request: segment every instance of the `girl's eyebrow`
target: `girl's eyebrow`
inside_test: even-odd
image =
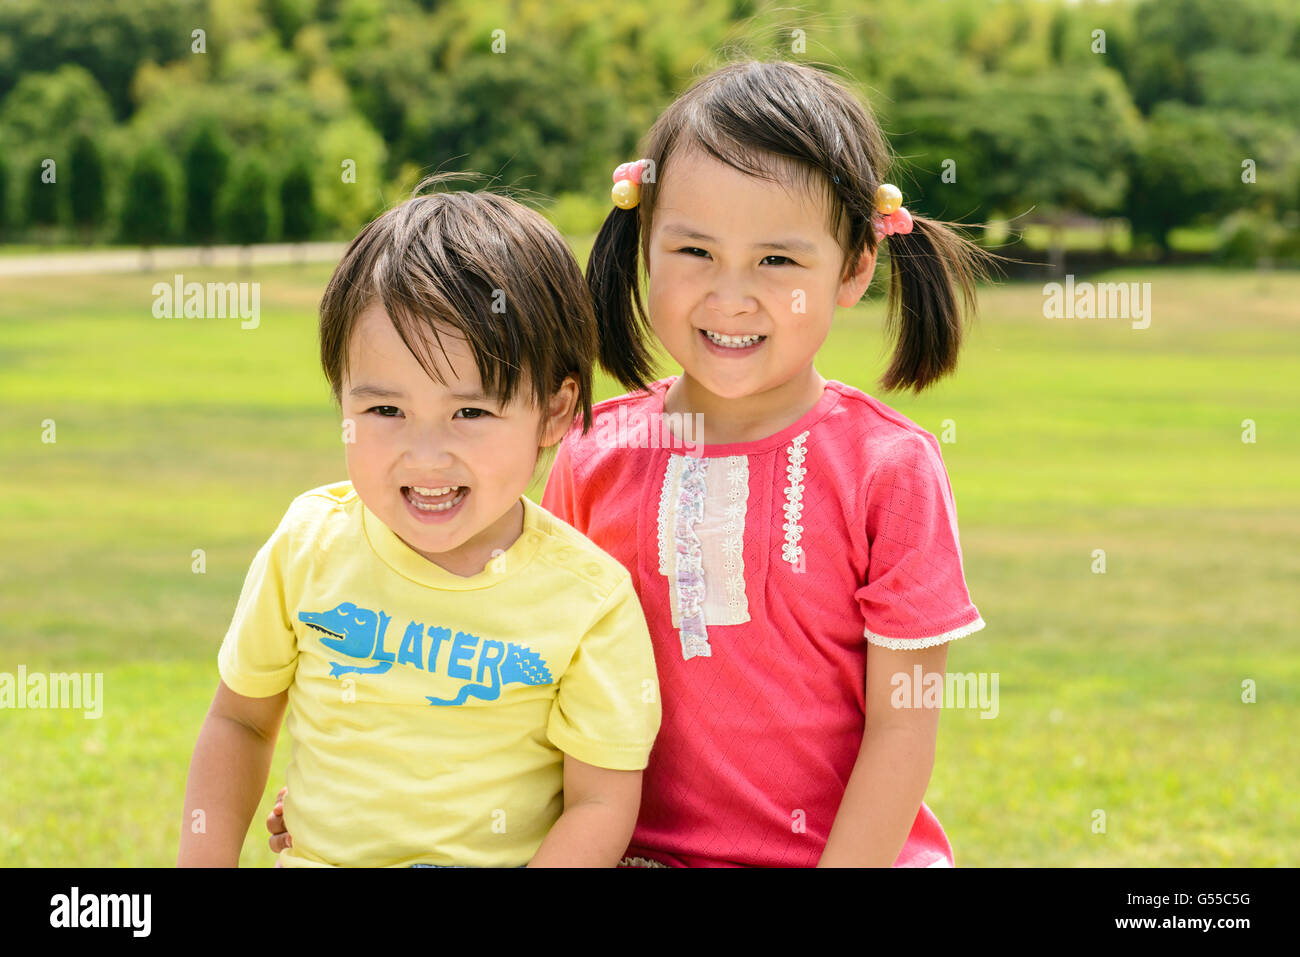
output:
[[[754,249],[775,249],[806,254],[812,254],[816,252],[816,247],[813,243],[800,239],[790,238],[781,240],[762,242],[753,244]],[[687,227],[675,224],[664,226],[664,232],[689,239],[716,244],[721,241],[714,237],[700,233]]]

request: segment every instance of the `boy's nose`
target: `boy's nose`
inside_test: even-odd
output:
[[[447,432],[431,424],[428,428],[415,431],[403,457],[413,470],[435,471],[450,467],[455,461],[453,445]]]

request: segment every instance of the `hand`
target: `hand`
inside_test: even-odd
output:
[[[287,793],[287,786],[278,792],[274,809],[268,816],[266,820],[266,826],[271,835],[268,842],[270,849],[277,854],[282,850],[292,846],[292,839],[286,828],[283,817],[283,800]]]

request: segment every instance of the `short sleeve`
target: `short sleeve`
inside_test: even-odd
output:
[[[658,680],[648,628],[629,575],[625,575],[600,608],[561,679],[548,721],[548,737],[557,748],[588,764],[616,770],[638,770],[645,769],[661,720]]]
[[[259,550],[250,565],[232,621],[218,653],[218,667],[222,681],[235,693],[249,697],[267,697],[280,693],[292,683],[296,670],[298,649],[285,592],[288,539],[286,520]]]
[[[558,447],[545,487],[541,503],[543,507],[565,523],[574,525],[574,509],[575,503],[574,486],[569,449],[570,439],[567,434]]]
[[[954,497],[935,439],[932,435],[906,432],[887,448],[867,487],[866,521],[869,555],[866,583],[855,594],[865,621],[864,636],[870,643],[894,649],[925,648],[968,635],[986,626],[969,595],[963,574]]]

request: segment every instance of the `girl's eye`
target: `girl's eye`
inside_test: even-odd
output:
[[[400,410],[395,407],[389,406],[380,406],[378,407],[373,407],[366,411],[370,412],[374,412],[384,417],[393,417],[400,414]]]
[[[763,258],[763,262],[770,260],[780,260],[783,262],[773,263],[773,265],[798,265],[796,262],[788,257],[774,254]],[[697,253],[708,256],[707,252],[697,247],[684,247],[676,251],[698,258]]]
[[[492,414],[486,410],[475,408],[463,408],[458,410],[455,417],[459,417],[467,419],[477,419],[485,416],[489,416]]]

